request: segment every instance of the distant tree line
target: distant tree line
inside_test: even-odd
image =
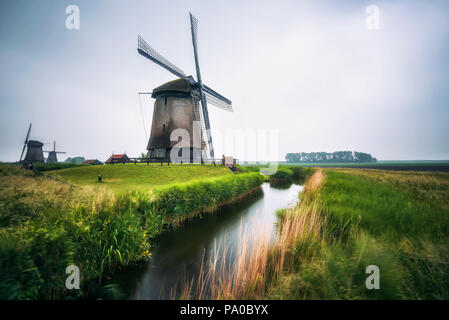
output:
[[[297,163],[301,162],[306,163],[376,163],[378,160],[368,153],[348,151],[337,151],[332,153],[320,152],[313,152],[307,153],[303,152],[299,153],[288,153],[285,157],[287,162]]]
[[[80,164],[86,160],[84,157],[76,157],[72,158],[70,157],[65,160],[66,163],[71,163]]]

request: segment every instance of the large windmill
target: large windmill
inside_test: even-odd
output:
[[[47,164],[48,163],[56,163],[58,162],[57,158],[57,154],[66,154],[66,152],[64,152],[56,151],[56,145],[54,140],[53,145],[53,151],[42,151],[44,152],[48,152]]]
[[[138,53],[154,62],[180,78],[165,84],[153,90],[152,97],[156,99],[154,107],[151,134],[147,148],[149,158],[168,158],[172,148],[177,142],[170,141],[171,131],[177,129],[185,129],[190,135],[190,141],[191,161],[199,160],[194,155],[200,153],[202,158],[214,159],[214,151],[210,128],[210,124],[208,108],[208,103],[228,111],[232,111],[232,102],[209,87],[203,84],[199,66],[197,32],[198,28],[198,21],[190,12],[191,32],[197,77],[196,81],[192,76],[188,76],[179,68],[160,55],[145,42],[139,34],[138,39]],[[195,130],[193,122],[201,124],[201,146],[194,141]]]
[[[28,164],[33,163],[42,163],[44,162],[44,158],[42,149],[43,143],[33,140],[29,140],[32,124],[30,124],[26,137],[20,158],[19,162]],[[24,159],[22,162],[22,159],[23,155],[26,147],[27,151]]]

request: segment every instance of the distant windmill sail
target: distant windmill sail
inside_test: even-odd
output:
[[[28,140],[30,135],[32,124],[33,123],[30,123],[28,131],[26,137],[23,148],[21,154],[19,162],[23,161],[22,160],[25,149],[27,146]]]
[[[199,116],[202,127],[202,134],[207,140],[207,148],[209,152],[210,158],[214,159],[214,151],[211,133],[210,132],[210,123],[208,107],[208,103],[224,110],[232,112],[233,110],[231,101],[209,87],[203,84],[200,70],[198,52],[198,21],[190,12],[191,32],[197,80],[191,76],[187,76],[184,71],[166,59],[147,44],[139,34],[138,39],[138,53],[154,62],[185,81],[189,86],[188,90],[196,107],[199,101],[198,108]],[[182,93],[184,89],[179,89],[183,86],[179,84],[171,84],[171,87],[174,87]],[[157,96],[158,91],[153,89],[153,97]],[[154,116],[160,114],[155,111]],[[161,139],[153,139],[154,142]],[[153,117],[153,124],[160,125],[155,123]],[[167,100],[167,93],[164,93],[166,98]],[[158,88],[160,92],[163,89]],[[168,103],[166,99],[164,104]],[[165,123],[163,127],[165,131]],[[151,136],[149,141],[152,141]]]
[[[56,151],[56,143],[54,140],[53,145],[53,150],[51,151],[42,151],[48,153],[47,163],[56,163],[58,162],[57,158],[57,154],[66,154],[66,152]]]

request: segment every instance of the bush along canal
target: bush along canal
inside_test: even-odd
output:
[[[151,259],[149,263],[125,271],[118,275],[120,287],[127,298],[132,299],[162,299],[185,298],[186,284],[204,291],[202,295],[207,295],[208,289],[206,285],[201,289],[202,283],[206,274],[210,274],[211,261],[215,261],[216,268],[233,268],[242,255],[251,252],[251,248],[273,240],[275,236],[276,211],[295,204],[302,187],[294,184],[277,186],[264,183],[261,191],[254,193],[238,202],[221,208],[212,214],[206,215],[201,219],[191,219],[175,230],[164,232],[156,240],[153,246]]]

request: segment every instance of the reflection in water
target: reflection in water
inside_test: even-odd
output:
[[[302,190],[302,186],[292,185],[287,188],[280,188],[264,183],[262,187],[263,194],[259,193],[249,197],[238,203],[223,208],[212,214],[207,214],[201,219],[195,219],[191,221],[174,231],[163,233],[157,240],[152,249],[152,259],[150,263],[130,270],[120,276],[120,286],[130,299],[165,299],[170,298],[170,291],[183,276],[189,279],[198,274],[203,258],[207,261],[212,255],[217,243],[226,244],[229,254],[227,258],[231,263],[242,231],[247,232],[268,232],[274,234],[274,228],[276,220],[275,211],[293,205],[297,202],[298,193]],[[257,240],[257,235],[252,234],[251,238]]]

